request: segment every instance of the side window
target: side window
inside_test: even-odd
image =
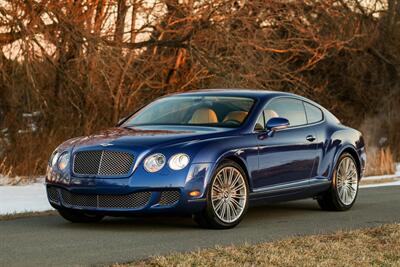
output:
[[[262,112],[259,117],[255,126],[255,129],[253,130],[257,131],[261,131],[265,129],[265,124],[264,115]]]
[[[320,121],[323,120],[323,114],[321,110],[317,107],[313,105],[306,102],[304,102],[308,123],[315,123]]]
[[[291,127],[296,126],[303,125],[307,124],[306,114],[304,109],[303,102],[300,100],[289,98],[279,98],[270,103],[264,111],[265,120],[267,121],[271,118],[276,117],[280,117],[288,119]]]

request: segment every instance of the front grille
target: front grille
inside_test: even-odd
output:
[[[50,202],[57,204],[59,204],[59,197],[57,189],[52,187],[48,187],[47,190],[47,195]]]
[[[75,194],[70,192],[66,190],[61,190],[62,199],[64,205],[73,207],[92,208],[101,208],[105,209],[110,208],[141,208],[148,204],[150,200],[151,196],[151,192],[139,192],[126,195],[97,195],[79,194]]]
[[[76,153],[74,157],[73,170],[75,174],[82,175],[90,175],[111,176],[115,175],[119,176],[128,174],[130,170],[134,160],[134,158],[132,154],[125,152],[121,152],[105,150],[99,150],[97,151],[83,151]]]
[[[104,151],[85,151],[83,152],[79,152],[75,154],[73,167],[74,171],[74,173],[78,174],[82,174],[97,175],[99,171],[99,168],[103,152]]]
[[[82,207],[91,208],[89,207],[96,208],[97,206],[97,195],[89,195],[77,194],[73,194],[68,191],[64,190],[61,190],[62,194],[62,199],[64,204],[70,206]]]
[[[102,208],[139,208],[145,206],[149,201],[151,196],[151,192],[140,192],[136,193],[127,195],[100,195],[99,197],[99,201],[98,206]]]
[[[161,205],[169,206],[175,204],[179,201],[180,196],[180,192],[178,191],[163,191],[162,193],[161,191],[161,196],[159,201],[158,204]]]

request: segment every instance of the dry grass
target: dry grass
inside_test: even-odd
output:
[[[59,214],[55,211],[44,211],[42,212],[32,212],[18,213],[14,214],[0,215],[0,221],[5,221],[19,219],[29,217],[49,216],[53,216]]]
[[[13,172],[13,168],[12,166],[8,166],[6,163],[7,157],[4,157],[6,158],[2,158],[4,159],[0,161],[0,174],[4,175],[5,176],[11,176]]]
[[[143,261],[135,262],[124,265],[114,265],[114,267],[143,266],[400,266],[400,224],[392,224],[374,228],[340,232],[332,234],[297,237],[279,241],[254,245],[232,246],[201,250],[195,252],[156,257]]]
[[[368,176],[377,175],[381,175],[394,174],[395,172],[395,162],[393,153],[392,153],[390,148],[385,148],[383,149],[372,149],[368,150],[368,158],[367,167],[365,175]]]

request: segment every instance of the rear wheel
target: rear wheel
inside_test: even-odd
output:
[[[207,195],[207,204],[205,210],[199,214],[194,215],[195,220],[200,226],[208,228],[225,229],[234,227],[241,221],[247,211],[248,203],[248,196],[249,192],[247,180],[244,172],[240,165],[232,161],[224,161],[217,169],[211,180]]]
[[[358,192],[359,179],[359,175],[356,163],[353,157],[349,153],[345,153],[340,156],[333,175],[331,188],[321,196],[317,199],[320,206],[323,210],[331,210],[342,211],[350,209],[354,205]]]
[[[65,219],[71,222],[76,223],[92,223],[101,221],[104,217],[104,216],[92,214],[87,214],[82,212],[64,209],[59,209],[58,211],[61,216]]]

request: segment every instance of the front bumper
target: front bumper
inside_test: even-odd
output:
[[[176,172],[168,170],[154,174],[148,173],[139,167],[129,178],[117,178],[101,179],[93,177],[75,177],[67,173],[61,173],[56,171],[49,167],[46,177],[47,196],[50,203],[55,209],[71,209],[78,210],[90,213],[99,213],[112,216],[153,213],[167,213],[190,214],[199,212],[205,207],[206,201],[206,191],[212,164],[202,164],[208,167],[202,172],[197,173],[189,182],[186,177],[191,174],[192,168]],[[193,191],[199,191],[200,195],[193,197],[188,194]]]

